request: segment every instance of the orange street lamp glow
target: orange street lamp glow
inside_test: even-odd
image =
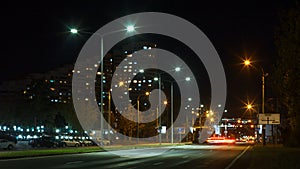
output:
[[[245,61],[244,59],[244,64],[245,66],[249,66],[251,63],[252,62],[248,59],[246,59]]]
[[[252,109],[253,106],[251,104],[247,104],[247,109]]]

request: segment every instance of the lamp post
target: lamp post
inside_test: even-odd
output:
[[[104,119],[103,114],[104,110],[103,99],[103,88],[104,70],[104,47],[103,49],[104,44],[103,40],[105,35],[106,36],[115,33],[119,32],[124,31],[125,30],[118,30],[110,32],[109,32],[102,34],[95,34],[97,35],[101,38],[100,41],[100,48],[101,46],[100,54],[101,66],[100,89],[101,90],[100,97],[101,106],[100,104],[100,110],[102,114],[101,118],[100,131],[101,129],[100,136],[103,141]],[[81,31],[75,28],[71,28],[70,31],[70,33],[75,34],[83,33],[86,34],[93,34],[95,33],[85,31]],[[130,32],[131,32],[135,31],[135,27],[133,25],[129,25],[126,27],[125,31]],[[100,145],[103,145],[103,142],[100,142]],[[109,113],[110,115],[110,112]]]
[[[173,124],[174,118],[174,101],[173,94],[174,96],[173,89],[173,83],[175,82],[171,81],[167,81],[171,83],[171,104],[170,102],[171,106],[171,142],[173,145],[174,141],[174,128]],[[154,81],[158,81],[159,85],[159,103],[158,107],[159,107],[157,112],[161,112],[161,74],[165,73],[164,71],[163,73],[159,73],[158,76],[160,77],[154,77]],[[175,67],[175,69],[171,71],[173,71],[177,72],[181,71],[181,68],[179,67]],[[187,78],[186,77],[186,81],[188,81],[191,79]],[[161,141],[161,134],[159,134],[160,139]],[[159,119],[160,121],[160,125],[161,123],[161,119]]]
[[[266,113],[265,112],[265,107],[264,109],[265,105],[264,107],[265,103],[265,77],[268,76],[268,73],[265,73],[264,69],[260,66],[259,65],[261,73],[262,86],[261,90],[262,88],[262,114]],[[263,145],[267,144],[266,143],[265,136],[266,133],[265,132],[265,125],[263,125],[263,129],[262,133],[263,139]],[[244,61],[244,65],[248,67],[248,66],[252,66],[251,61],[249,59],[245,59]]]
[[[137,118],[138,116],[137,125],[137,141],[139,145],[139,126],[140,116],[139,118],[140,110],[140,106],[139,108],[140,104],[140,97],[145,95],[142,95],[144,94],[140,95],[137,97],[137,115],[138,113]],[[147,92],[145,94],[146,96],[150,96],[148,95],[151,93]]]

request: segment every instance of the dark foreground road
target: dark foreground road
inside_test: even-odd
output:
[[[184,145],[186,146],[174,147],[172,149],[164,148],[152,148],[142,149],[120,150],[113,151],[113,153],[109,152],[86,153],[82,154],[64,155],[30,158],[14,159],[0,160],[0,169],[74,169],[104,169],[108,168],[145,169],[154,169],[177,168],[184,169],[193,168],[191,169],[199,168],[203,169],[207,168],[212,169],[219,169],[230,168],[230,163],[246,149],[246,146],[222,145]],[[149,155],[155,155],[151,157],[146,157]]]

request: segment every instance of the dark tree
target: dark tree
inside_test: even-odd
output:
[[[55,116],[54,121],[56,129],[57,128],[64,128],[67,124],[66,120],[59,111]]]
[[[273,86],[278,95],[280,99],[280,103],[282,108],[281,110],[285,110],[282,115],[283,119],[281,121],[282,123],[281,128],[284,135],[286,145],[293,146],[300,146],[300,103],[300,88],[299,90],[300,82],[300,8],[297,4],[296,7],[290,9],[282,13],[280,20],[280,24],[278,28],[275,33],[275,41],[279,58],[275,67],[274,73],[271,78],[272,80]]]

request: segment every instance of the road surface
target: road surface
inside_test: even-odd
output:
[[[186,145],[182,146],[178,146],[171,149],[165,147],[123,150],[117,150],[110,152],[101,152],[66,155],[62,155],[42,157],[28,158],[12,159],[0,160],[1,169],[45,169],[106,169],[110,168],[143,169],[156,169],[175,168],[186,169],[190,168],[194,169],[199,168],[203,169],[207,168],[212,169],[228,169],[231,165],[242,152],[244,152],[247,146],[228,145]]]

